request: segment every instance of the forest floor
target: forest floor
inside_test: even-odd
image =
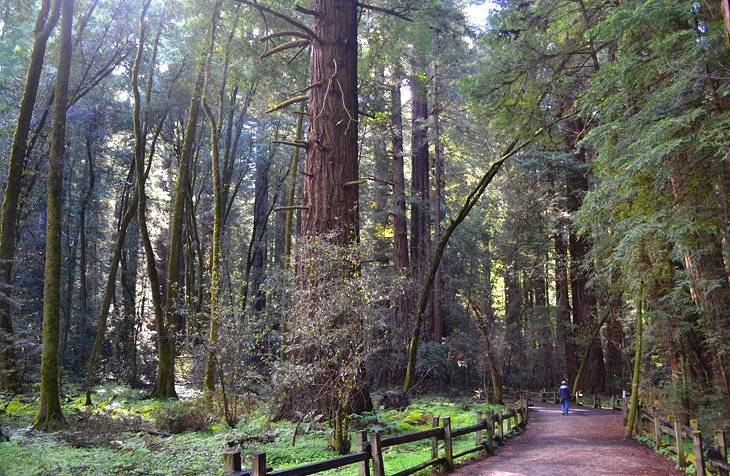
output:
[[[530,408],[530,417],[527,432],[509,441],[507,445],[496,450],[495,456],[471,461],[461,465],[459,470],[454,474],[464,476],[519,476],[538,475],[542,476],[649,475],[664,476],[685,475],[684,471],[677,470],[671,460],[634,439],[624,440],[624,431],[620,414],[609,410],[595,410],[582,407],[571,409],[568,416],[562,415],[559,405],[538,404]]]
[[[164,401],[144,398],[144,392],[113,384],[95,388],[94,406],[84,407],[84,396],[70,388],[63,400],[66,425],[55,431],[45,432],[33,430],[30,426],[38,410],[37,397],[30,395],[0,396],[0,476],[59,474],[76,476],[85,474],[219,476],[222,472],[222,454],[229,442],[240,442],[245,466],[250,467],[251,452],[266,451],[268,463],[278,469],[329,459],[338,455],[326,447],[331,430],[320,415],[300,415],[300,423],[287,421],[271,422],[270,415],[274,413],[270,404],[256,396],[247,396],[238,402],[239,422],[232,429],[223,420],[218,401],[201,398],[198,391],[183,393],[184,387],[178,388],[181,401]],[[353,441],[355,430],[377,431],[385,435],[402,434],[431,428],[432,415],[450,416],[454,427],[474,425],[476,411],[497,410],[502,407],[489,406],[474,398],[428,394],[413,398],[410,405],[402,411],[378,407],[373,411],[354,417],[350,423]],[[418,442],[398,447],[398,451],[384,451],[384,460],[389,473],[412,467],[430,458],[430,444]],[[326,474],[341,476],[357,476],[355,465]],[[472,441],[455,442],[455,451],[466,449]]]

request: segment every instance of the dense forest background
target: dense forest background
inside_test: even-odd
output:
[[[551,389],[567,378],[576,391],[607,394],[636,389],[644,401],[668,407],[685,421],[695,417],[730,420],[730,287],[728,269],[730,261],[730,57],[727,2],[553,0],[478,2],[447,0],[353,2],[349,1],[143,0],[5,0],[0,7],[0,181],[4,190],[0,234],[0,390],[40,395],[39,428],[63,419],[59,398],[73,384],[89,392],[99,381],[118,380],[168,399],[185,387],[203,389],[227,401],[251,391],[276,401],[278,417],[318,409],[333,421],[334,433],[347,428],[348,414],[369,408],[371,389],[474,392],[491,401],[501,401],[502,388]],[[486,24],[475,24],[466,13],[489,8]]]

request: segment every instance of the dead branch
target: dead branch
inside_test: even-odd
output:
[[[362,8],[383,13],[411,22],[413,20],[405,15],[393,9],[389,9],[363,3],[358,2],[358,6]]]
[[[294,92],[293,94],[301,94],[308,91],[313,88],[321,86],[324,83],[321,81],[319,81],[315,83],[306,87],[300,89]]]
[[[250,0],[235,0],[237,1],[254,8],[262,12],[268,13],[276,17],[305,32],[312,40],[321,41],[319,37],[309,28],[305,25],[297,21],[290,17],[270,8]]]
[[[260,59],[263,59],[267,57],[286,50],[295,48],[306,47],[310,45],[310,40],[306,39],[300,39],[285,43],[280,45],[276,47],[270,49],[266,51],[260,55]]]
[[[366,179],[359,179],[361,180],[350,181],[343,184],[343,188],[344,187],[352,186],[366,183],[369,181]]]
[[[271,113],[286,107],[292,104],[305,101],[309,98],[306,94],[302,96],[298,96],[285,101],[276,105],[269,109],[265,111],[266,114]]]
[[[302,148],[307,149],[309,148],[309,144],[307,142],[301,141],[273,141],[273,143],[275,143],[285,145],[289,145]]]
[[[309,208],[308,206],[298,205],[294,205],[292,206],[286,206],[278,207],[273,210],[274,212],[278,212],[292,210],[308,210]]]
[[[319,16],[319,12],[318,12],[314,10],[303,7],[299,5],[295,5],[295,10],[301,13],[317,17]]]

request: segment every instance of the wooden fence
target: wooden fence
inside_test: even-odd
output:
[[[275,471],[267,466],[266,453],[253,453],[250,470],[242,470],[241,454],[239,449],[232,449],[224,453],[224,476],[305,476],[356,464],[358,465],[358,476],[386,476],[386,471],[383,461],[383,450],[390,447],[426,440],[430,441],[431,451],[431,458],[414,467],[395,473],[389,473],[389,476],[406,476],[434,465],[445,471],[453,471],[455,459],[480,451],[485,451],[491,455],[496,444],[504,444],[508,438],[526,426],[529,413],[527,399],[518,401],[505,411],[487,412],[486,416],[481,412],[476,412],[476,424],[461,428],[452,428],[450,418],[433,416],[431,429],[396,436],[384,437],[377,433],[368,434],[362,431],[357,433],[357,452],[328,460],[287,469]],[[457,453],[453,453],[453,439],[474,433],[475,446]],[[439,452],[439,441],[443,441],[443,453]]]
[[[728,476],[730,472],[730,465],[727,460],[726,432],[722,430],[714,430],[714,445],[706,449],[703,444],[702,433],[698,426],[697,420],[690,420],[690,426],[683,425],[679,420],[670,415],[665,419],[656,413],[647,411],[640,406],[635,423],[635,430],[637,434],[653,437],[656,449],[666,448],[677,456],[678,466],[683,468],[690,464],[694,464],[697,476]],[[627,424],[627,414],[629,406],[625,402],[624,407],[624,425]],[[687,448],[692,448],[688,452]]]

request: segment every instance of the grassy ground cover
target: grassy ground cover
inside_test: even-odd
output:
[[[335,457],[335,453],[326,449],[330,428],[316,415],[304,415],[299,425],[290,421],[270,422],[271,409],[263,402],[248,405],[249,410],[234,429],[229,428],[218,415],[215,402],[192,396],[173,402],[145,399],[140,391],[119,386],[107,385],[97,390],[94,407],[83,407],[83,396],[66,397],[64,405],[67,427],[46,433],[29,429],[38,408],[38,401],[19,396],[1,401],[0,428],[9,441],[0,442],[0,475],[82,475],[86,474],[191,475],[220,475],[222,471],[222,454],[228,441],[248,440],[242,446],[244,466],[248,465],[252,452],[266,451],[268,463],[277,470]],[[488,406],[472,398],[450,398],[430,395],[416,398],[402,411],[377,408],[372,412],[353,417],[351,425],[354,430],[378,431],[385,436],[406,433],[430,428],[432,416],[450,416],[453,429],[474,424],[476,410],[487,411]],[[430,458],[430,441],[423,441],[384,450],[384,461],[388,473],[414,466]],[[474,435],[469,435],[455,440],[454,452],[474,446]],[[328,474],[357,475],[354,466]],[[149,432],[172,432],[171,436],[154,435]]]

